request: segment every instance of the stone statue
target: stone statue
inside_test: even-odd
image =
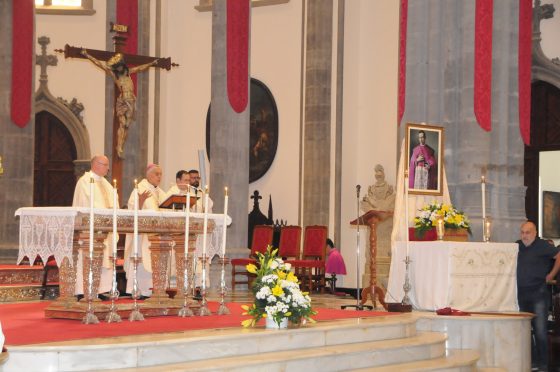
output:
[[[367,212],[371,210],[384,211],[393,211],[395,204],[395,194],[393,186],[389,185],[385,179],[385,175],[383,165],[377,164],[374,169],[375,171],[374,178],[375,176],[375,183],[368,187],[368,191],[361,202],[361,208],[363,212]]]
[[[119,89],[115,108],[118,120],[119,121],[117,151],[119,158],[123,158],[124,150],[124,144],[126,140],[128,130],[135,114],[136,106],[136,97],[134,93],[134,84],[131,75],[145,70],[153,66],[157,65],[158,61],[157,59],[149,63],[129,68],[124,61],[124,57],[121,53],[117,53],[110,59],[106,62],[97,59],[90,55],[86,49],[82,49],[81,54],[90,60],[94,64],[105,71],[113,80]]]
[[[374,169],[374,173],[375,183],[368,187],[368,192],[363,198],[360,205],[363,212],[366,213],[371,210],[390,212],[394,211],[396,194],[393,186],[388,184],[386,180],[383,165],[377,164]],[[390,238],[393,225],[393,219],[389,218],[381,222],[377,223],[375,227],[376,231],[375,246],[376,244],[376,258],[375,262],[377,274],[376,274],[378,282],[382,287],[387,288],[390,263],[390,255],[391,246]],[[362,283],[371,283],[371,249],[366,249],[365,254],[365,262],[364,273],[362,276]]]

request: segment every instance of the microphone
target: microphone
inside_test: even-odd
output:
[[[356,184],[356,189],[357,197],[359,198],[361,186],[358,184],[357,186]]]

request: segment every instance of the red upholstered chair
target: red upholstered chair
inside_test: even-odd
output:
[[[279,247],[278,256],[289,262],[290,259],[297,259],[300,257],[301,245],[301,232],[302,230],[300,226],[282,226],[280,233]]]
[[[248,273],[245,268],[250,263],[256,264],[255,258],[257,253],[265,253],[268,246],[272,244],[273,236],[273,227],[268,225],[258,225],[254,227],[250,254],[248,258],[237,258],[231,259],[232,273],[232,291],[234,291],[236,284],[250,284],[250,279],[253,274]],[[237,280],[236,275],[241,275],[246,277],[246,280]]]
[[[304,235],[302,259],[298,260],[289,261],[294,267],[298,276],[302,283],[304,283],[310,292],[315,288],[324,292],[325,282],[326,243],[328,235],[328,228],[325,226],[319,226],[315,225],[305,227]]]

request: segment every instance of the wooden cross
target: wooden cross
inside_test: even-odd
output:
[[[65,58],[76,58],[102,61],[109,65],[116,59],[117,53],[121,54],[127,66],[131,65],[135,66],[152,65],[146,67],[155,67],[169,70],[178,64],[172,63],[170,57],[165,58],[128,54],[124,53],[124,47],[127,39],[128,27],[124,25],[111,24],[110,32],[116,33],[113,37],[114,47],[114,52],[101,50],[87,49],[80,47],[74,47],[66,44],[64,50],[59,49],[54,51],[64,53]],[[119,128],[122,132],[122,122],[123,118],[121,113],[120,118],[117,112],[117,105],[119,97],[120,88],[115,83],[115,94],[113,122],[112,149],[112,178],[116,180],[119,193],[119,205],[122,205],[122,185],[123,163],[122,154],[117,153],[118,147],[122,151],[124,144],[124,140],[121,135],[121,143],[119,147]],[[134,66],[129,70],[133,72]],[[87,50],[87,54],[83,53]]]

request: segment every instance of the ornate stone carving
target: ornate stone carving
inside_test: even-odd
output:
[[[69,109],[76,117],[79,121],[83,123],[83,117],[81,113],[84,109],[84,105],[80,102],[78,102],[76,98],[71,98],[73,99],[69,102],[63,98],[61,97],[56,98]]]

